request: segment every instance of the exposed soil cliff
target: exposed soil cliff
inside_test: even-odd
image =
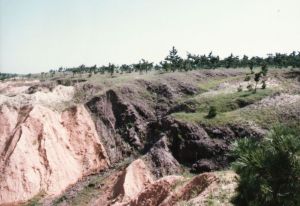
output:
[[[222,126],[209,126],[200,124],[190,123],[178,120],[171,116],[172,111],[177,104],[178,100],[188,95],[200,93],[202,92],[191,84],[178,83],[176,79],[165,83],[158,82],[158,83],[139,80],[135,82],[134,86],[126,85],[109,90],[100,96],[94,97],[86,103],[86,105],[93,117],[99,135],[106,149],[111,162],[114,163],[118,162],[123,158],[132,155],[145,155],[144,159],[149,162],[150,168],[156,177],[160,177],[167,175],[175,174],[181,171],[180,164],[190,167],[192,171],[196,173],[210,171],[222,168],[228,165],[228,156],[225,155],[229,148],[230,143],[238,138],[247,136],[249,137],[258,138],[263,135],[263,131],[256,127],[244,126],[240,126],[235,124]]]
[[[227,193],[232,195],[235,187],[235,174],[231,172],[214,172],[226,168],[232,159],[227,155],[232,141],[245,137],[260,139],[268,128],[263,123],[270,124],[282,121],[299,121],[299,110],[300,102],[297,84],[293,84],[293,92],[286,91],[281,85],[280,79],[270,79],[270,90],[265,90],[258,94],[237,92],[238,82],[244,85],[244,73],[239,70],[208,71],[166,74],[154,76],[156,78],[138,78],[122,82],[115,78],[109,78],[106,83],[70,80],[73,86],[64,86],[56,84],[67,84],[68,79],[40,83],[36,81],[28,82],[0,82],[0,204],[13,204],[22,203],[40,194],[45,194],[45,198],[38,201],[45,205],[179,205],[183,203],[201,205],[207,202],[212,195],[217,198]],[[211,102],[218,105],[219,112],[215,119],[206,118],[207,106]],[[236,104],[235,99],[242,100],[242,104]],[[266,107],[275,109],[265,111]],[[179,118],[181,114],[184,118]]]
[[[24,106],[20,108],[5,104],[0,106],[0,175],[0,203],[12,203],[21,202],[29,199],[41,192],[50,195],[58,195],[68,186],[75,183],[79,179],[84,176],[107,168],[110,163],[104,148],[101,143],[92,120],[89,114],[82,104],[60,113],[38,104]]]

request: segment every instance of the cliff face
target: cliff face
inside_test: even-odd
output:
[[[104,169],[108,167],[109,163],[105,150],[96,131],[94,124],[89,114],[83,105],[78,105],[70,108],[61,113],[50,109],[40,104],[30,104],[19,108],[8,104],[3,104],[0,108],[0,177],[0,203],[12,203],[25,201],[42,192],[49,195],[55,195],[59,194],[68,186],[75,183],[79,179],[84,176]]]
[[[139,80],[130,85],[109,88],[98,95],[92,95],[87,101],[71,106],[66,102],[75,99],[74,95],[80,88],[52,84],[46,85],[35,82],[14,85],[10,83],[0,89],[0,98],[0,204],[24,202],[41,193],[46,193],[47,197],[59,195],[69,186],[91,173],[96,173],[122,161],[125,157],[140,156],[146,162],[136,161],[130,166],[113,189],[118,204],[130,201],[150,182],[167,175],[180,174],[182,171],[181,164],[187,164],[188,167],[205,157],[210,170],[220,168],[227,164],[227,160],[217,157],[223,157],[229,143],[221,139],[211,140],[207,131],[200,126],[177,121],[170,116],[178,98],[188,95],[194,95],[201,92],[193,84],[185,83],[180,80],[170,78],[163,81],[153,81]],[[82,84],[83,93],[96,92],[100,89],[93,85]],[[57,111],[57,104],[66,109],[62,112]],[[201,154],[195,155],[195,150],[203,151]],[[198,80],[207,76],[194,76]],[[229,132],[223,131],[224,135],[229,135]],[[146,167],[152,172],[151,176]],[[137,202],[144,202],[140,198]],[[156,188],[156,184],[152,187]]]

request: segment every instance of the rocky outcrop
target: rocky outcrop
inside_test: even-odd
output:
[[[0,171],[0,204],[13,203],[25,201],[42,192],[51,195],[55,195],[59,194],[68,186],[74,183],[83,176],[105,169],[110,164],[105,151],[100,141],[94,125],[89,114],[86,110],[83,105],[74,107],[60,114],[45,107],[40,105],[35,105],[31,107],[16,108],[4,105],[0,107]]]
[[[165,199],[161,205],[162,206],[166,206],[175,205],[177,202],[189,200],[197,196],[203,192],[206,189],[214,182],[218,179],[217,178],[214,174],[210,173],[204,173],[202,174],[197,176],[193,178],[185,184],[178,188]]]
[[[159,179],[155,181],[148,167],[142,159],[137,159],[130,164],[119,176],[112,189],[108,189],[112,194],[109,202],[106,202],[106,205],[123,206],[127,205],[134,206],[142,205],[149,206],[159,205],[170,194],[172,190],[174,185],[179,181],[185,179],[180,176],[166,176]],[[102,204],[104,202],[102,197],[100,196],[96,203],[101,204],[98,200],[102,200]],[[106,196],[105,192],[102,196]]]
[[[156,177],[161,177],[165,175],[178,174],[180,171],[180,164],[190,167],[193,172],[198,173],[217,170],[223,168],[228,165],[229,160],[226,154],[232,141],[238,138],[246,136],[256,138],[262,136],[262,132],[249,126],[243,128],[237,125],[213,126],[209,126],[185,122],[174,119],[170,114],[173,111],[187,110],[191,112],[194,102],[191,102],[185,106],[180,105],[173,100],[179,96],[200,92],[198,90],[189,85],[180,84],[176,86],[165,83],[155,83],[139,80],[139,84],[143,85],[150,95],[149,99],[142,98],[142,89],[126,87],[111,89],[106,92],[102,95],[94,97],[89,101],[86,104],[95,122],[97,131],[103,142],[111,162],[114,163],[119,162],[123,157],[127,157],[134,154],[139,155],[145,155],[144,158],[150,165],[150,169]],[[187,89],[182,89],[187,85]]]
[[[117,200],[117,203],[114,205],[119,205],[121,201],[121,203],[127,202],[131,200],[139,194],[145,187],[153,182],[153,178],[149,170],[145,164],[141,159],[136,159],[138,160],[133,161],[120,176],[113,189],[113,199]]]
[[[182,168],[178,161],[174,158],[169,148],[170,145],[166,136],[164,136],[154,144],[149,151],[143,157],[148,164],[151,171],[156,177],[162,177],[168,175],[179,174],[182,172]]]
[[[169,139],[171,152],[178,162],[189,167],[190,167],[194,164],[199,160],[206,159],[212,160],[217,163],[215,169],[223,167],[227,164],[227,160],[225,154],[228,150],[229,145],[230,143],[226,141],[226,138],[213,138],[207,134],[207,132],[199,125],[183,122],[169,118],[164,118],[162,124],[165,130],[166,135]],[[199,172],[205,172],[196,168],[192,171]],[[224,133],[224,136],[228,135]]]
[[[230,162],[229,156],[227,155],[231,142],[238,138],[246,137],[255,138],[260,138],[263,134],[263,132],[255,128],[247,127],[242,128],[236,125],[219,126],[211,127],[199,124],[185,122],[174,119],[170,116],[166,116],[161,121],[157,129],[167,137],[168,147],[170,152],[177,161],[181,164],[191,168],[191,172],[197,173],[213,171],[223,168]]]
[[[96,128],[103,141],[108,153],[111,163],[117,162],[121,159],[132,154],[135,150],[140,151],[144,148],[147,125],[148,119],[153,119],[154,115],[149,108],[149,105],[143,104],[139,101],[131,102],[133,100],[130,95],[131,91],[127,91],[127,97],[125,97],[113,90],[109,90],[104,95],[93,98],[88,102],[86,104],[94,118]]]
[[[112,191],[115,195],[108,201],[105,200],[100,196],[95,205],[132,206],[137,206],[141,205],[146,206],[161,206],[182,205],[183,203],[199,205],[206,205],[209,197],[214,197],[216,202],[217,201],[221,200],[229,204],[231,198],[237,185],[236,182],[237,177],[235,173],[229,171],[204,173],[193,177],[186,177],[174,175],[166,176],[155,180],[151,177],[150,172],[145,164],[141,159],[137,159],[126,168],[118,178],[114,185],[112,190],[108,189],[108,191]],[[105,192],[102,196],[106,196]]]
[[[153,206],[160,205],[172,192],[172,190],[176,183],[184,179],[183,177],[179,176],[166,176],[146,186],[144,190],[139,193],[135,198],[128,203],[128,205],[133,206],[141,206],[139,205],[148,206]]]

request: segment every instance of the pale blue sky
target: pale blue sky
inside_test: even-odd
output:
[[[156,62],[164,58],[173,45],[179,50],[181,55],[185,56],[188,51],[192,53],[203,54],[211,51],[222,56],[232,53],[239,55],[246,54],[250,56],[278,52],[288,52],[300,50],[300,0],[295,0],[0,0],[0,72],[34,73],[64,66],[70,67],[82,64],[89,65],[101,65],[111,62],[119,64],[124,63],[133,63],[142,58]]]

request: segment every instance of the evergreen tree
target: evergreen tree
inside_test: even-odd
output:
[[[235,205],[242,206],[296,206],[300,205],[300,135],[299,137],[300,132],[295,129],[280,126],[275,128],[269,135],[260,142],[249,139],[243,139],[235,143],[231,154],[237,160],[233,163],[233,167],[239,176],[239,181],[237,191],[237,195],[233,201]]]
[[[171,67],[171,69],[173,72],[180,68],[183,61],[181,57],[176,53],[178,53],[174,46],[173,46],[169,53],[169,54],[165,59],[165,61],[169,63]]]
[[[112,77],[116,69],[116,66],[114,64],[110,63],[109,64],[107,68],[107,71],[110,73],[111,77]]]
[[[261,75],[262,74],[260,71],[259,73],[255,73],[254,79],[255,81],[255,86],[254,93],[256,93],[258,82],[260,81]]]
[[[267,64],[265,64],[267,63],[263,64],[261,68],[261,72],[263,76],[266,76],[268,71]]]

